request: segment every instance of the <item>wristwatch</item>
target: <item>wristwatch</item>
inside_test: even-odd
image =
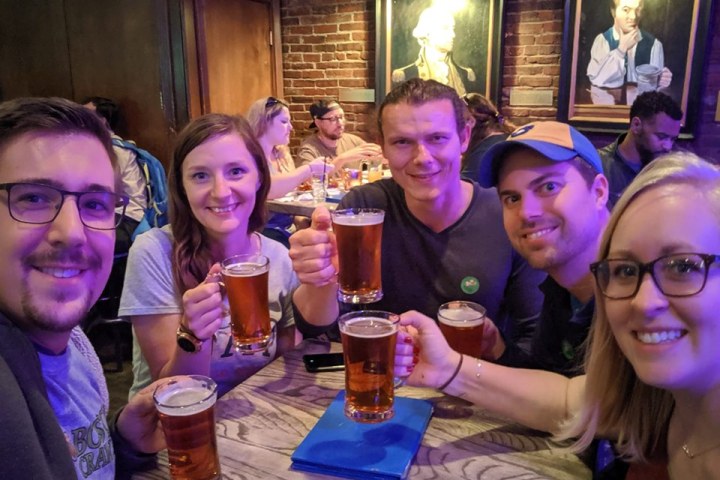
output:
[[[194,333],[185,327],[181,324],[180,324],[176,333],[178,346],[183,350],[190,353],[196,353],[201,351],[202,347],[203,341],[196,337]]]

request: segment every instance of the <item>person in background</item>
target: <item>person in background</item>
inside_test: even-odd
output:
[[[599,260],[590,266],[596,281],[597,315],[592,324],[585,364],[586,375],[569,378],[545,371],[506,368],[478,361],[459,362],[460,354],[452,351],[432,320],[413,312],[402,314],[401,323],[408,330],[399,335],[396,349],[395,374],[406,379],[408,385],[442,388],[445,393],[461,397],[529,427],[559,434],[559,438],[578,438],[574,448],[582,451],[596,436],[616,440],[616,449],[631,462],[626,478],[717,478],[720,450],[717,434],[720,423],[720,360],[715,348],[720,336],[715,314],[720,307],[720,274],[717,268],[720,248],[720,169],[691,154],[676,152],[660,158],[644,169],[627,189],[613,211],[600,244]],[[610,478],[624,478],[627,466],[618,468]]]
[[[413,308],[435,318],[440,304],[454,300],[470,300],[484,305],[507,343],[526,345],[530,340],[542,298],[538,285],[545,277],[544,273],[531,269],[512,247],[502,227],[500,205],[493,190],[481,188],[472,181],[460,179],[460,161],[470,139],[470,126],[467,108],[454,89],[435,81],[413,78],[393,89],[386,97],[380,108],[378,122],[383,142],[383,152],[388,161],[392,177],[354,188],[345,195],[338,208],[365,207],[385,210],[382,240],[382,283],[385,296],[371,308],[399,313]],[[330,218],[328,210],[319,206],[313,213],[311,227],[297,232],[290,239],[290,256],[301,283],[294,295],[298,326],[305,335],[313,336],[336,330],[335,321],[338,315],[335,238],[330,229]],[[488,344],[483,347],[488,358],[497,358],[494,345]]]
[[[297,283],[286,250],[280,243],[256,233],[263,228],[265,217],[265,202],[270,185],[269,167],[262,150],[243,117],[209,113],[194,120],[184,128],[177,138],[169,175],[170,224],[160,229],[154,228],[138,237],[131,248],[119,314],[131,318],[136,341],[133,362],[134,382],[129,396],[155,379],[177,374],[199,374],[211,376],[217,383],[220,396],[267,364],[277,355],[295,346],[295,331],[290,297]],[[268,296],[273,339],[267,352],[250,355],[234,354],[227,303],[219,282],[220,262],[231,255],[258,253],[270,258]]]
[[[318,131],[303,140],[298,151],[298,158],[300,165],[310,163],[319,157],[330,157],[337,172],[342,168],[359,169],[363,160],[367,160],[383,155],[379,145],[367,142],[356,135],[345,132],[345,116],[344,111],[339,103],[332,99],[321,99],[311,105],[309,111],[313,120],[309,127]]]
[[[478,182],[481,158],[492,146],[505,140],[517,127],[503,116],[492,102],[481,94],[475,93],[470,93],[462,97],[467,105],[474,123],[468,147],[463,157],[461,174]]]
[[[271,97],[263,97],[252,104],[247,114],[247,119],[256,137],[262,148],[270,169],[271,181],[268,198],[273,199],[281,197],[294,190],[304,182],[309,182],[313,176],[331,175],[334,166],[326,162],[324,157],[319,157],[296,168],[288,147],[291,133],[293,129],[291,122],[288,104],[282,100]],[[294,219],[292,215],[275,213],[271,215],[262,233],[288,246],[288,238],[294,229]]]
[[[587,75],[591,85],[591,96],[594,104],[633,104],[634,97],[623,91],[627,83],[638,84],[636,66],[647,65],[654,67],[659,74],[657,88],[668,88],[672,80],[672,72],[665,66],[663,43],[648,32],[639,28],[644,6],[644,0],[608,0],[613,23],[611,27],[596,36],[591,47],[591,59],[587,68]]]
[[[115,230],[129,199],[116,192],[116,161],[108,131],[92,112],[68,100],[56,98],[20,98],[0,104],[0,252],[0,381],[3,391],[0,412],[0,461],[3,478],[62,479],[89,479],[128,478],[131,472],[154,463],[154,454],[165,446],[152,396],[155,385],[148,387],[108,421],[108,393],[100,362],[79,324],[98,297],[110,273],[113,257]]]
[[[116,253],[127,253],[132,242],[132,236],[138,226],[143,219],[147,207],[146,188],[146,180],[136,160],[136,155],[133,151],[114,145],[113,149],[117,158],[124,193],[129,196],[130,202],[126,209],[124,218],[116,232]],[[81,104],[97,114],[110,132],[112,138],[122,140],[114,131],[118,126],[120,113],[118,105],[112,100],[104,97],[94,96],[83,100]]]
[[[683,113],[678,104],[669,96],[660,92],[647,92],[637,97],[630,108],[630,124],[627,132],[622,134],[612,143],[598,150],[603,163],[603,167],[610,184],[610,205],[613,206],[624,190],[643,167],[659,156],[669,152],[673,149],[679,135]]]

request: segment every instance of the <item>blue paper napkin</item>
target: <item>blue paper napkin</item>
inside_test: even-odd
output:
[[[405,477],[419,446],[432,414],[432,406],[429,401],[400,397],[395,397],[394,402],[395,414],[393,418],[384,422],[375,424],[364,424],[355,422],[347,418],[344,413],[344,390],[340,392],[291,457],[293,469],[328,474],[348,478],[377,479],[401,479]]]

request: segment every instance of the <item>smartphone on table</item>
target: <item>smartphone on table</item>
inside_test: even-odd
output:
[[[322,353],[320,354],[308,354],[303,356],[303,360],[306,370],[313,373],[328,371],[337,371],[344,370],[344,361],[342,353]]]

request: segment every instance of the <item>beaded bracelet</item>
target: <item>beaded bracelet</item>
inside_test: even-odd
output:
[[[455,370],[451,376],[444,384],[439,387],[438,388],[439,391],[443,391],[445,388],[449,386],[452,381],[456,378],[462,366],[463,362],[464,355],[460,354],[460,359]]]

